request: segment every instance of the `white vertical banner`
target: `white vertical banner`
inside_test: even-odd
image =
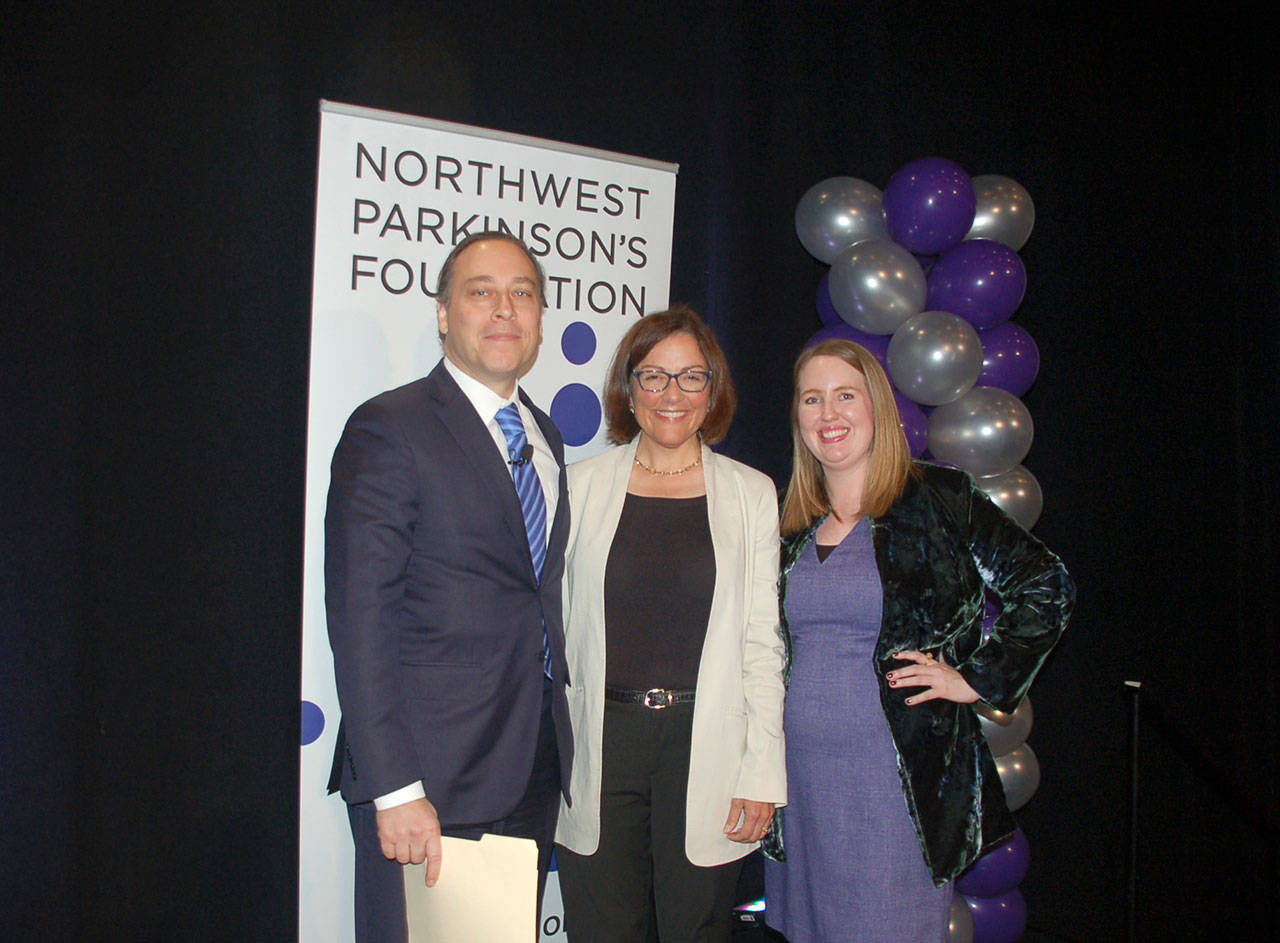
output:
[[[357,405],[375,394],[426,375],[440,358],[433,291],[439,267],[454,244],[475,231],[506,230],[524,239],[546,270],[548,282],[543,344],[535,367],[520,384],[558,425],[571,462],[604,449],[600,394],[609,360],[623,333],[644,313],[667,307],[676,173],[675,165],[511,134],[321,101],[312,311],[304,552],[299,881],[299,938],[302,943],[339,943],[352,939],[352,842],[342,799],[325,794],[339,717],[325,624],[323,574],[323,520],[331,457],[346,419]],[[543,940],[564,941],[558,884],[552,874],[544,908]]]

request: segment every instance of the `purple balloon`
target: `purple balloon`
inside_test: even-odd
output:
[[[1013,249],[994,240],[975,239],[965,241],[943,254],[928,275],[926,309],[947,311],[968,320],[977,330],[986,330],[1008,320],[1022,301],[1026,287],[1026,271],[1021,259]]]
[[[973,943],[1017,943],[1026,928],[1026,904],[1019,890],[1015,889],[993,898],[963,896],[973,918],[974,929]]]
[[[983,352],[983,368],[976,385],[997,387],[1021,398],[1029,389],[1038,375],[1040,360],[1038,348],[1030,334],[1015,322],[1008,321],[978,333]]]
[[[972,226],[975,214],[976,198],[971,178],[954,162],[942,158],[928,157],[909,162],[892,176],[883,193],[883,206],[887,229],[892,239],[916,254],[929,255],[939,253],[951,248],[962,240]]]
[[[895,388],[894,396],[903,430],[906,437],[910,454],[914,458],[919,458],[927,448],[928,440],[928,419],[921,407]]]
[[[877,335],[861,331],[840,320],[839,323],[825,326],[814,333],[805,344],[806,349],[828,340],[839,339],[852,341],[866,348],[887,371],[887,351],[892,335]]]
[[[1017,829],[1008,841],[983,854],[976,862],[957,879],[955,885],[956,890],[967,896],[987,898],[996,897],[1016,888],[1025,877],[1030,864],[1030,848],[1022,829]]]
[[[996,621],[1002,611],[1002,606],[998,598],[989,590],[985,590],[984,595],[984,616],[982,626],[982,635],[984,642],[988,639],[994,627]]]
[[[835,309],[831,299],[829,288],[829,271],[822,276],[819,283],[816,295],[817,312],[822,324],[830,326],[845,323]]]

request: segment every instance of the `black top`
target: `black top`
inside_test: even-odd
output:
[[[607,562],[604,585],[606,632],[606,685],[639,691],[653,688],[694,689],[715,585],[715,563],[705,495],[693,498],[658,498],[627,494]]]

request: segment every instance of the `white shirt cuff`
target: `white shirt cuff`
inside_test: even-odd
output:
[[[380,797],[375,797],[373,801],[376,811],[383,811],[418,799],[425,798],[425,792],[422,783],[418,781]]]

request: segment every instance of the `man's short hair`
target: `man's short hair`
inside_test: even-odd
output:
[[[520,248],[535,271],[540,305],[546,309],[546,279],[544,270],[527,245],[518,237],[506,231],[494,230],[470,234],[453,247],[439,270],[436,289],[432,296],[447,307],[456,260],[459,255],[473,244],[486,241],[506,241]]]

